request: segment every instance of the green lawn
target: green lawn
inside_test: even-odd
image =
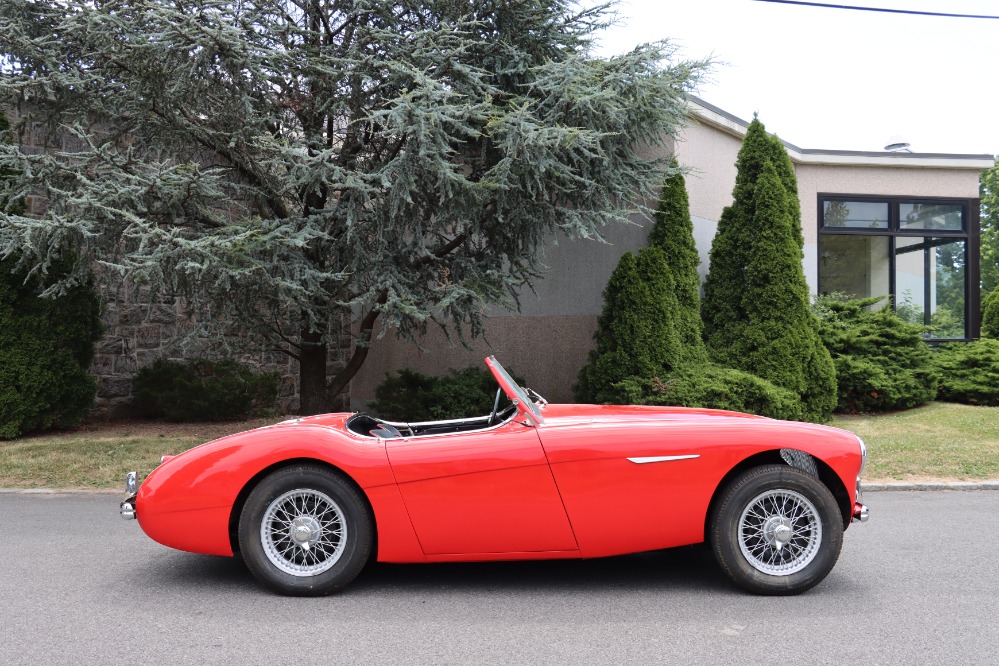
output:
[[[999,479],[999,408],[972,406],[937,402],[920,408],[878,416],[836,416],[830,424],[852,431],[864,439],[868,447],[868,463],[864,474],[865,480],[966,480]]]
[[[40,435],[0,443],[0,488],[120,488],[126,471],[137,469],[143,475],[156,467],[162,454],[175,454],[211,439],[281,420],[274,418],[231,423],[215,424],[117,423],[91,426],[72,432]],[[999,479],[999,408],[977,407],[944,403],[934,403],[926,407],[879,416],[836,416],[830,424],[852,431],[864,438],[870,451],[864,480],[958,480]]]
[[[0,488],[123,488],[126,471],[138,470],[141,477],[157,466],[162,455],[179,453],[211,439],[275,422],[282,419],[274,418],[230,423],[195,424],[137,423],[112,423],[104,425],[92,425],[74,432],[47,434],[0,442]]]

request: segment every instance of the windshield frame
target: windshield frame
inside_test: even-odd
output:
[[[517,410],[538,427],[544,423],[544,418],[541,413],[540,407],[530,398],[524,388],[519,385],[492,354],[484,360],[494,377],[509,399],[517,406]]]

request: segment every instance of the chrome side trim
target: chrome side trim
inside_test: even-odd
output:
[[[627,458],[630,462],[638,464],[643,464],[661,462],[682,460],[699,458],[700,454],[692,454],[688,455],[662,456],[638,457],[631,457]]]

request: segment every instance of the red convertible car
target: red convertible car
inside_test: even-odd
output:
[[[135,472],[129,473],[120,512],[162,545],[196,553],[241,557],[258,580],[282,594],[324,595],[348,586],[372,556],[379,561],[400,563],[604,557],[709,542],[723,571],[741,587],[760,594],[795,594],[813,587],[829,573],[838,558],[845,528],[853,521],[867,521],[868,510],[860,501],[859,478],[867,455],[863,440],[848,432],[819,425],[781,421],[734,412],[689,408],[549,404],[532,390],[522,388],[492,356],[485,361],[500,385],[491,414],[477,418],[415,423],[390,422],[359,412],[301,418],[218,439],[164,460],[139,486]]]

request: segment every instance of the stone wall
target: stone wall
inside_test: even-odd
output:
[[[224,342],[194,336],[195,316],[181,299],[167,296],[151,302],[147,291],[132,291],[126,284],[118,292],[101,294],[105,302],[103,317],[105,336],[98,344],[91,372],[98,380],[98,392],[94,415],[98,418],[118,418],[131,416],[132,380],[137,372],[160,358],[183,361],[198,358],[222,359],[231,357],[245,363],[255,370],[280,373],[281,379],[278,408],[282,414],[296,413],[299,407],[298,361],[280,351],[261,351],[259,341],[234,336]],[[25,126],[18,138],[22,152],[38,155],[46,151],[71,151],[83,148],[74,137],[49,132],[38,124]],[[352,350],[349,316],[343,316],[331,337],[339,343],[329,345],[328,374],[332,375],[344,366]],[[45,212],[46,198],[40,194],[26,197],[27,214],[41,216]],[[334,409],[348,409],[349,391],[338,397]],[[17,108],[3,107],[13,127],[18,119]]]
[[[131,416],[132,379],[139,369],[152,365],[155,360],[162,358],[181,361],[199,358],[219,359],[233,357],[258,371],[279,372],[281,377],[278,409],[283,414],[296,413],[299,407],[298,361],[280,351],[260,351],[260,341],[234,336],[224,342],[192,335],[195,325],[192,314],[179,298],[161,297],[152,305],[142,292],[106,302],[103,315],[105,334],[97,347],[95,359],[90,369],[98,382],[97,402],[94,415],[99,418],[118,418]],[[328,357],[328,373],[333,374],[344,366],[352,350],[348,316],[344,318],[335,337],[340,344],[331,345]],[[345,410],[349,407],[349,393],[338,396],[334,409]]]

